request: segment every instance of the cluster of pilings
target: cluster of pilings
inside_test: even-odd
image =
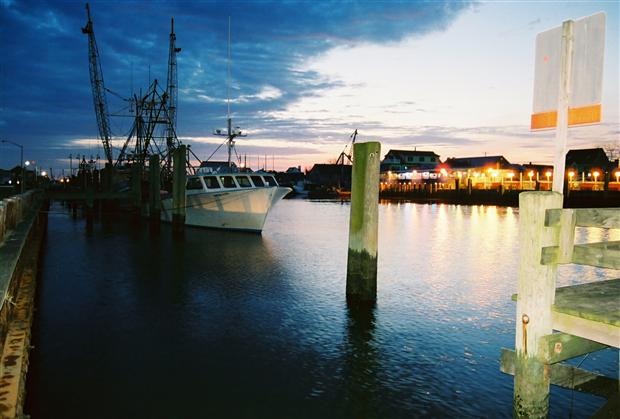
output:
[[[122,203],[136,215],[148,218],[153,228],[158,228],[162,215],[162,186],[166,186],[172,193],[171,217],[165,217],[172,220],[173,231],[177,234],[182,232],[185,224],[186,202],[186,177],[187,146],[181,145],[172,151],[173,159],[173,173],[172,180],[166,185],[162,185],[160,156],[156,154],[150,155],[147,168],[137,163],[130,166],[125,174],[121,173],[110,164],[106,164],[102,170],[82,171],[60,189],[51,189],[47,191],[48,198],[66,202],[70,207],[74,217],[77,217],[78,205],[82,203],[87,224],[92,223],[94,213],[103,208],[108,211],[116,208],[118,203]]]

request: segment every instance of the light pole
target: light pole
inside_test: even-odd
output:
[[[547,171],[545,174],[547,178],[547,181],[549,190],[551,190],[550,178],[552,174],[552,172],[551,171]]]
[[[533,187],[532,182],[532,178],[534,174],[534,173],[531,169],[528,173],[530,183],[530,187]]]
[[[20,176],[21,176],[20,183],[20,193],[24,194],[25,186],[24,166],[23,153],[23,145],[14,142],[9,140],[3,140],[0,140],[1,143],[8,143],[16,146],[20,148],[20,167],[21,171]]]
[[[594,180],[594,189],[597,190],[598,190],[597,182],[598,176],[601,174],[597,171],[595,171],[593,172]]]

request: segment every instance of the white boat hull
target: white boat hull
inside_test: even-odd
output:
[[[186,207],[185,224],[192,226],[258,232],[262,231],[268,212],[275,203],[289,193],[291,188],[279,187],[266,187],[262,188],[255,188],[213,191],[207,192],[188,193],[186,197]],[[162,199],[162,220],[172,222],[172,199]]]

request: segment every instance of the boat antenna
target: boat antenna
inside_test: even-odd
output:
[[[230,106],[231,101],[230,97],[231,79],[231,19],[229,15],[228,22],[228,48],[227,53],[228,57],[227,62],[227,128],[225,133],[220,129],[214,130],[213,135],[226,136],[227,138],[226,142],[228,147],[228,167],[229,171],[232,171],[232,152],[235,143],[234,139],[237,137],[246,137],[238,127],[232,128],[232,120]]]
[[[229,15],[228,20],[228,48],[227,71],[227,111],[228,127],[228,131],[229,137],[231,134],[231,124],[230,101],[230,96],[231,74],[231,19]]]
[[[232,123],[230,109],[230,96],[231,74],[231,19],[229,15],[228,20],[228,48],[227,71],[227,127],[229,144],[228,145],[228,167],[230,172],[231,166],[231,151],[233,143],[232,130]]]

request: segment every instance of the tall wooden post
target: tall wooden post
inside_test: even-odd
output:
[[[553,190],[562,194],[564,184],[565,170],[566,148],[568,132],[568,115],[573,55],[573,29],[574,23],[572,20],[564,21],[562,26],[561,61],[560,83],[559,89],[556,136],[555,142],[556,148],[554,165],[553,186]]]
[[[186,202],[186,145],[180,145],[173,153],[173,202],[172,215],[173,231],[177,233],[182,232],[185,224]]]
[[[106,192],[107,192],[111,191],[112,187],[112,173],[113,167],[111,163],[105,163],[105,166],[103,170],[102,183],[102,190]]]
[[[142,206],[142,164],[134,163],[131,168],[131,177],[133,198],[133,202],[134,210],[139,214]]]
[[[559,242],[559,227],[545,227],[545,214],[547,209],[562,208],[562,193],[546,192],[524,192],[519,195],[519,238],[520,260],[518,280],[518,294],[515,342],[516,354],[516,367],[514,385],[513,416],[519,418],[544,418],[548,417],[550,379],[549,369],[537,359],[539,338],[552,333],[551,307],[554,302],[557,264],[541,265],[542,247],[557,246]]]
[[[366,143],[355,143],[352,173],[351,204],[347,272],[346,293],[348,301],[371,302],[375,300],[377,287],[377,258],[378,236],[378,214],[380,153],[381,145],[377,142],[370,142]]]
[[[152,224],[159,224],[161,213],[161,198],[160,191],[161,187],[160,174],[160,159],[158,154],[152,154],[149,159],[149,184],[150,188],[149,193],[149,215]]]

